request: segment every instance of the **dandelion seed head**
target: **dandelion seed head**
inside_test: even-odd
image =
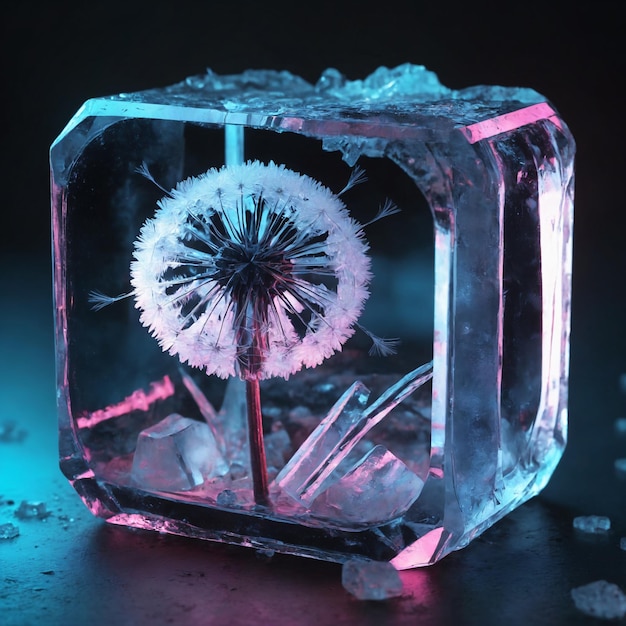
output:
[[[350,217],[342,200],[319,182],[274,163],[263,164],[258,161],[215,169],[181,182],[158,203],[154,217],[146,221],[136,241],[131,269],[131,281],[136,306],[140,311],[140,321],[158,341],[161,348],[191,366],[224,378],[237,374],[243,378],[287,377],[304,367],[314,367],[339,350],[351,335],[369,294],[370,264],[362,227]]]

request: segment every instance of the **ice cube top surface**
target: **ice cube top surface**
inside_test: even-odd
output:
[[[172,117],[172,107],[188,110],[182,118],[188,121],[255,125],[299,132],[319,132],[315,122],[324,122],[324,134],[355,134],[377,137],[398,137],[398,128],[402,129],[401,138],[429,138],[441,134],[446,135],[455,129],[474,124],[546,101],[544,97],[529,88],[490,86],[476,86],[460,90],[453,90],[441,84],[436,74],[419,65],[406,64],[390,69],[382,66],[363,80],[349,80],[334,68],[325,70],[315,85],[286,71],[264,70],[248,70],[236,75],[218,75],[209,70],[203,75],[192,76],[174,85],[132,93],[125,93],[89,100],[77,115],[80,119],[87,115],[127,115],[132,112],[132,117]],[[142,104],[141,113],[134,109],[133,104]]]

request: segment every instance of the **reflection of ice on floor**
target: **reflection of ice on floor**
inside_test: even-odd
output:
[[[153,426],[142,431],[139,435],[131,472],[132,480],[137,486],[169,491],[183,491],[191,489],[201,484],[208,478],[224,475],[228,470],[228,466],[219,450],[214,436],[207,424],[175,414],[172,414]]]

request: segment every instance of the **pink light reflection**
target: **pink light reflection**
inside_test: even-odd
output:
[[[164,400],[170,397],[174,394],[174,386],[170,378],[166,375],[161,380],[150,383],[150,389],[146,392],[140,388],[120,402],[102,409],[89,413],[77,419],[77,424],[78,428],[90,428],[101,422],[124,415],[136,410],[147,411],[152,404],[160,400]]]
[[[439,527],[427,533],[391,560],[392,565],[399,570],[403,570],[427,565],[435,561],[435,555],[439,554],[444,527]]]
[[[543,119],[550,119],[557,124],[558,119],[554,110],[548,103],[543,102],[503,115],[492,118],[484,121],[460,128],[459,130],[463,133],[471,144],[490,138],[496,135],[516,129],[525,125],[531,124]]]

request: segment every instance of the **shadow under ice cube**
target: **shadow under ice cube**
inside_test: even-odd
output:
[[[132,467],[132,481],[144,487],[168,491],[189,490],[203,483],[206,479],[225,474],[228,468],[217,446],[215,438],[207,424],[176,414],[171,414],[155,425],[142,431],[139,435]]]

